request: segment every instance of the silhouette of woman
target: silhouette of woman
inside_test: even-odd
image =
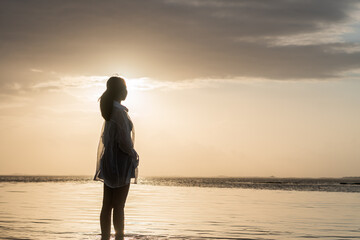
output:
[[[100,98],[100,108],[102,116],[105,119],[102,127],[98,146],[97,155],[96,172],[93,180],[103,182],[103,201],[100,216],[101,236],[101,240],[110,239],[111,227],[111,213],[113,210],[113,223],[115,231],[115,239],[124,239],[124,209],[126,200],[131,182],[131,178],[135,178],[134,183],[137,184],[138,172],[139,156],[134,148],[135,134],[134,127],[126,107],[120,103],[127,98],[127,89],[125,81],[122,77],[113,76],[108,79],[107,84],[107,88]]]

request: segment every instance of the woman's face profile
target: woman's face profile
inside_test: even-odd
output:
[[[120,95],[118,100],[125,100],[127,96],[128,91],[127,90],[126,85],[125,88],[122,86],[120,86],[119,93]]]
[[[128,94],[127,89],[125,86],[125,90],[124,88],[123,92],[124,90],[123,95],[123,100],[125,100],[127,96],[127,92]]]

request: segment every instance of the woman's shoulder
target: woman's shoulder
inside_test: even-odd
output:
[[[123,108],[119,108],[114,106],[112,110],[112,113],[110,119],[111,119],[116,122],[120,122],[121,123],[125,121],[128,122],[129,120],[129,116],[127,110]]]
[[[128,112],[128,108],[125,106],[116,101],[113,101],[113,108],[121,110]]]

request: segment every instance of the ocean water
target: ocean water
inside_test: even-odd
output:
[[[322,179],[269,178],[140,178],[138,184],[131,184],[125,208],[125,239],[306,239],[310,238],[321,239],[360,239],[360,178]],[[0,239],[100,239],[100,229],[99,216],[101,208],[103,186],[101,182],[95,182],[88,176],[0,176]]]

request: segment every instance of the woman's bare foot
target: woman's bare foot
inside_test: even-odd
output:
[[[120,234],[115,234],[115,240],[124,240],[124,236],[125,238],[124,233],[118,233]]]

